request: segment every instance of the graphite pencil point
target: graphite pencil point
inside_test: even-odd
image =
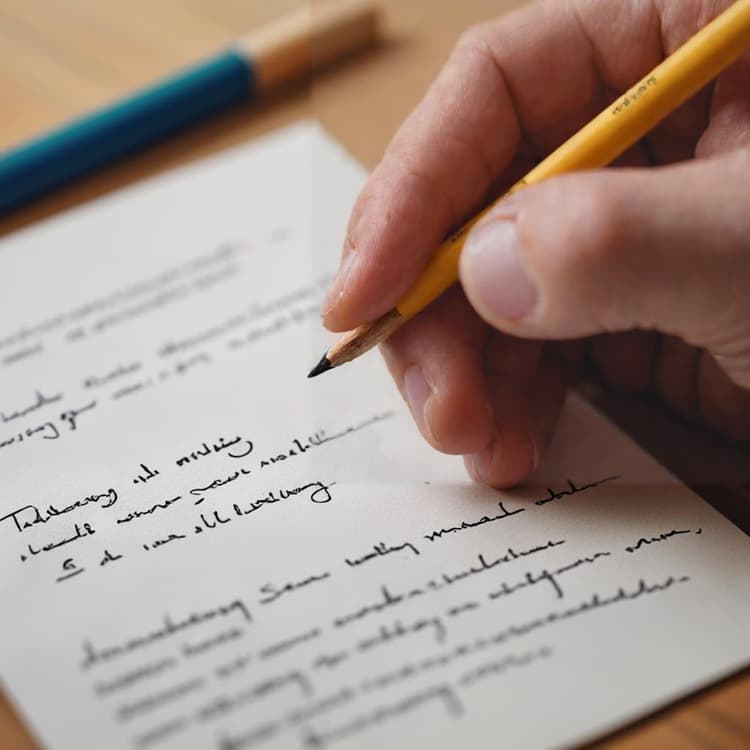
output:
[[[324,355],[319,362],[308,374],[308,378],[312,378],[317,376],[331,369],[332,365],[327,356],[328,355]]]

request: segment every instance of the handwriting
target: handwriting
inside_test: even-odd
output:
[[[148,730],[135,738],[135,746],[138,748],[145,748],[162,741],[182,731],[186,728],[187,722],[183,716],[175,719],[171,719]]]
[[[232,676],[239,672],[240,672],[253,662],[253,657],[249,654],[244,654],[246,655],[239,656],[226,663],[220,665],[215,668],[215,673],[217,678],[221,679]]]
[[[154,382],[152,378],[147,378],[142,380],[126,384],[120,387],[113,392],[111,396],[112,400],[117,401],[142,391],[153,386]]]
[[[464,579],[470,576],[476,575],[491,570],[499,565],[506,563],[544,551],[565,544],[565,540],[561,540],[553,541],[551,540],[543,544],[534,546],[524,550],[515,551],[514,549],[509,547],[505,553],[489,560],[482,552],[477,555],[478,565],[473,565],[461,571],[449,574],[445,573],[440,575],[444,583],[451,584]]]
[[[336,616],[333,621],[333,626],[339,628],[345,626],[369,616],[398,605],[414,597],[424,595],[429,591],[438,589],[442,587],[437,581],[431,580],[425,586],[412,588],[404,593],[393,593],[387,585],[381,585],[380,590],[380,600],[367,604],[352,612],[347,614]]]
[[[688,576],[670,576],[658,583],[647,583],[644,579],[640,579],[634,589],[628,590],[623,586],[618,587],[614,594],[604,595],[596,593],[568,609],[552,611],[540,617],[511,625],[491,636],[475,640],[472,644],[463,644],[457,647],[463,649],[486,648],[490,645],[503,643],[512,638],[522,637],[539,629],[614,605],[661,593],[690,580]],[[367,637],[358,644],[358,648],[366,650],[385,645],[393,641],[427,630],[426,619],[422,617],[405,624],[398,620],[391,626],[380,625],[376,635]]]
[[[416,546],[410,542],[406,542],[396,545],[387,545],[382,542],[372,546],[372,551],[358,558],[351,559],[345,558],[346,564],[351,567],[359,566],[365,563],[378,558],[386,556],[392,553],[407,549],[411,551],[416,555],[421,555]]]
[[[344,687],[331,694],[326,695],[314,702],[293,710],[287,714],[286,719],[288,724],[295,725],[304,722],[329,711],[339,708],[352,700],[356,697],[355,691],[349,687]]]
[[[240,638],[244,635],[244,630],[237,628],[233,628],[194,644],[183,644],[182,654],[186,657],[190,657],[204,654],[208,651],[236,640]]]
[[[125,365],[118,365],[113,369],[103,375],[92,375],[84,378],[82,385],[84,389],[97,388],[108,384],[115,380],[125,376],[130,375],[138,371],[142,368],[142,364],[136,361]]]
[[[560,491],[556,491],[547,487],[548,495],[545,497],[535,501],[535,505],[542,506],[559,499],[581,493],[587,490],[595,488],[604,484],[610,482],[620,479],[620,476],[611,476],[578,486],[572,480],[568,480],[568,488]]]
[[[80,525],[75,523],[75,533],[71,536],[55,542],[51,542],[41,546],[36,547],[31,544],[27,545],[28,555],[36,556],[44,552],[48,552],[57,549],[86,537],[94,535],[96,532],[89,523],[84,523]],[[27,559],[25,555],[21,555],[21,560],[24,561]]]
[[[203,526],[195,525],[194,530],[194,534],[202,533],[204,528],[209,529],[214,529],[221,525],[231,523],[232,519],[227,517],[222,517],[218,511],[214,510],[212,514],[213,518],[213,521],[208,520],[203,513],[200,514],[200,518]]]
[[[241,468],[225,478],[219,478],[215,479],[207,485],[190,489],[190,494],[198,497],[194,504],[199,505],[204,502],[206,493],[235,481],[240,477],[252,474],[251,469]]]
[[[60,401],[63,397],[63,393],[57,393],[51,396],[45,396],[39,389],[35,393],[35,399],[33,403],[26,407],[9,412],[0,411],[0,422],[7,423],[24,417],[31,413],[37,411],[47,405]]]
[[[202,689],[205,685],[205,680],[201,678],[193,678],[128,704],[124,705],[117,710],[116,715],[118,719],[123,722],[129,721],[135,717],[192,693]]]
[[[267,722],[263,724],[239,735],[225,735],[218,741],[217,750],[241,750],[252,747],[262,742],[272,739],[281,729],[280,725],[276,722]]]
[[[94,689],[97,694],[102,696],[126,689],[132,686],[177,666],[177,660],[172,657],[162,659],[156,662],[137,667],[107,681],[95,683]]]
[[[389,688],[394,685],[452,665],[463,660],[471,659],[484,649],[480,648],[481,639],[472,644],[462,644],[457,647],[448,648],[418,660],[405,662],[398,667],[365,679],[361,684],[359,689],[363,694]],[[468,672],[458,679],[459,685],[466,686],[490,674],[503,671],[501,664],[507,660],[507,666],[524,666],[537,657],[549,657],[552,651],[546,647],[537,651],[524,654],[507,656],[500,662],[490,662]]]
[[[62,568],[65,573],[56,579],[56,582],[59,583],[74,577],[84,572],[84,569],[78,567],[72,558],[68,558],[64,560]]]
[[[528,652],[521,655],[511,655],[501,659],[480,666],[463,674],[457,682],[463,687],[470,686],[488,677],[502,674],[512,668],[522,667],[540,659],[549,658],[552,654],[551,649],[544,647],[533,652]]]
[[[338,432],[328,435],[325,430],[318,431],[309,436],[306,440],[294,439],[289,448],[275,455],[265,457],[259,464],[260,468],[265,468],[279,462],[285,461],[303,454],[313,447],[318,447],[345,437],[391,418],[395,415],[393,411],[387,411],[375,415],[359,423],[350,426]]]
[[[110,564],[109,563],[118,561],[122,559],[124,555],[114,555],[109,552],[109,550],[105,549],[104,555],[100,562],[100,567]]]
[[[97,400],[93,400],[88,403],[76,409],[72,408],[65,411],[60,415],[60,420],[67,422],[71,431],[76,431],[78,424],[78,416],[96,408],[97,404]]]
[[[452,688],[447,685],[436,685],[424,689],[392,703],[376,707],[370,713],[357,716],[345,724],[323,731],[307,730],[304,740],[305,746],[311,748],[324,748],[333,743],[349,738],[369,729],[374,726],[380,725],[400,716],[411,712],[430,702],[437,701],[443,705],[449,715],[455,717],[461,716],[463,712],[463,706]]]
[[[228,452],[227,455],[232,458],[244,458],[252,452],[254,447],[252,441],[243,439],[240,435],[230,440],[221,437],[217,442],[210,444],[204,441],[199,448],[175,460],[175,464],[180,467],[193,463],[208,456],[216,454],[243,443],[245,447],[239,448],[234,452]]]
[[[284,674],[268,678],[250,687],[231,694],[223,694],[213,700],[209,703],[197,709],[196,714],[196,720],[203,722],[213,720],[239,708],[246,704],[280,691],[289,687],[296,688],[303,697],[312,694],[312,687],[309,680],[305,674],[298,670],[294,670]]]
[[[41,509],[34,505],[23,506],[0,518],[0,523],[12,519],[17,531],[21,533],[38,524],[45,524],[52,519],[92,504],[98,504],[100,508],[105,509],[112,507],[118,501],[118,495],[115,489],[110,488],[104,492],[97,494],[90,495],[82,499],[77,500],[70,504],[59,508],[53,504]]]
[[[165,510],[181,500],[181,496],[178,495],[167,500],[157,503],[143,511],[132,511],[122,518],[117,519],[116,524],[122,524],[129,523],[136,519],[149,516],[160,510]]]
[[[180,284],[181,296],[189,291],[183,282],[208,264],[225,265],[230,262],[232,255],[241,251],[231,246],[223,245],[219,247],[166,270],[161,270],[154,276],[142,279],[125,287],[114,289],[104,296],[84,300],[75,307],[58,313],[52,318],[42,318],[33,323],[26,324],[11,332],[4,332],[0,337],[0,350],[26,343],[37,344],[34,340],[71,325],[77,325],[114,308],[113,312],[92,322],[89,330],[98,332],[149,312],[155,307],[163,306],[173,299],[174,284]]]
[[[274,602],[286,594],[296,591],[309,585],[329,578],[331,574],[327,572],[320,574],[311,575],[299,581],[286,583],[281,588],[269,583],[261,586],[259,604],[269,604]]]
[[[602,557],[609,556],[610,552],[599,552],[591,556],[580,558],[570,563],[551,571],[544,569],[537,574],[527,571],[522,579],[511,585],[504,581],[500,588],[488,594],[488,598],[492,600],[512,594],[519,590],[545,581],[549,582],[558,598],[562,598],[565,594],[557,579],[558,576],[576,569],[585,564],[591,564]]]
[[[165,615],[160,626],[144,635],[136,636],[128,639],[119,644],[96,648],[90,640],[83,643],[83,659],[80,666],[81,670],[87,670],[96,665],[109,661],[138,650],[155,642],[162,641],[184,631],[189,630],[209,622],[237,615],[246,622],[252,622],[251,613],[243,601],[239,599],[235,599],[227,604],[218,606],[211,609],[191,613],[183,619],[175,620],[169,615]]]
[[[141,462],[140,468],[143,473],[138,475],[132,480],[133,484],[146,483],[160,474],[158,469],[153,470],[145,464]]]
[[[44,424],[28,428],[24,431],[20,432],[15,435],[0,441],[0,448],[4,448],[14,444],[22,443],[25,439],[41,434],[43,440],[57,440],[60,436],[60,432],[56,425],[51,422],[46,422]]]
[[[261,650],[260,655],[260,659],[267,659],[280,654],[284,653],[297,646],[303,644],[320,637],[322,631],[317,627],[301,634],[281,641],[268,646]]]
[[[156,549],[175,541],[181,541],[187,539],[187,535],[176,533],[171,533],[166,537],[155,540],[149,545],[145,543],[143,546],[145,550]]]
[[[367,604],[351,613],[337,616],[333,621],[334,627],[342,627],[370,615],[395,606],[415,597],[426,595],[453,585],[468,578],[491,570],[499,565],[561,545],[564,540],[548,542],[517,553],[510,549],[504,554],[489,560],[481,553],[477,555],[478,565],[473,565],[454,574],[443,573],[420,586],[414,586],[401,593],[394,592],[386,585],[380,586],[380,597],[377,601]],[[501,589],[489,596],[493,599],[512,593],[522,588],[547,580],[562,595],[554,576],[572,569],[581,564],[581,559],[572,564],[551,573],[545,570],[537,577],[530,573],[520,582],[511,586],[505,583]],[[592,562],[600,556],[608,553],[600,553],[585,561]]]
[[[635,552],[646,546],[667,540],[675,536],[693,533],[697,535],[702,534],[702,529],[700,528],[695,531],[691,529],[679,530],[674,529],[660,534],[657,536],[646,538],[640,538],[635,545],[625,547],[625,550],[630,553]]]
[[[0,440],[0,449],[19,444],[32,437],[40,435],[43,440],[55,440],[59,439],[61,435],[60,430],[53,421],[48,421],[34,427],[30,427],[10,437]],[[76,431],[78,424],[78,416],[96,407],[97,401],[93,401],[77,409],[70,409],[59,415],[59,422],[68,424],[68,431]]]
[[[263,497],[253,501],[243,509],[237,504],[232,505],[237,516],[245,516],[272,504],[278,503],[301,494],[308,494],[308,499],[314,504],[325,504],[332,500],[331,489],[336,483],[326,484],[318,480],[295,487],[271,491]]]
[[[424,538],[431,542],[441,539],[444,535],[457,533],[501,520],[516,515],[527,510],[523,507],[512,510],[507,510],[502,501],[497,503],[500,509],[500,513],[492,516],[483,516],[479,519],[475,521],[462,521],[460,525],[449,527],[434,531],[424,535]]]

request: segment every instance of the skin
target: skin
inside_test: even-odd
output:
[[[424,437],[439,451],[464,455],[468,472],[478,481],[502,488],[520,483],[535,469],[552,435],[566,394],[586,367],[615,388],[656,395],[671,408],[733,440],[750,441],[750,56],[746,55],[608,169],[559,177],[519,192],[469,237],[461,262],[461,283],[406,325],[382,347],[387,364]],[[323,307],[324,324],[332,331],[345,331],[387,312],[416,280],[442,238],[551,151],[731,3],[727,0],[546,0],[466,31],[426,96],[397,133],[360,196],[352,214],[339,271]]]

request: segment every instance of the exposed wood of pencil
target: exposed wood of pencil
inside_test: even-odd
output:
[[[313,373],[318,374],[350,361],[358,357],[373,348],[397,330],[407,320],[396,309],[392,309],[373,322],[362,325],[343,335],[325,355],[324,360],[328,360],[329,366],[314,369]]]

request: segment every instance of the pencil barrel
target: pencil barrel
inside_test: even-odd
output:
[[[546,158],[510,189],[506,195],[555,176],[571,172],[604,167],[642,138],[655,126],[733,63],[750,45],[750,0],[738,0],[596,117]],[[492,206],[483,211],[446,240],[438,249],[417,283],[397,302],[396,309],[406,320],[417,314],[458,280],[460,255],[469,232],[491,211]]]
[[[378,16],[377,11],[371,0],[324,0],[323,2],[308,0],[301,9],[250,35],[239,43],[239,47],[247,57],[253,61],[259,91],[268,91],[323,68],[373,44],[377,38]]]
[[[155,143],[182,129],[250,98],[253,87],[252,73],[244,57],[230,50],[107,107],[87,115],[0,156],[0,216],[48,192]]]

